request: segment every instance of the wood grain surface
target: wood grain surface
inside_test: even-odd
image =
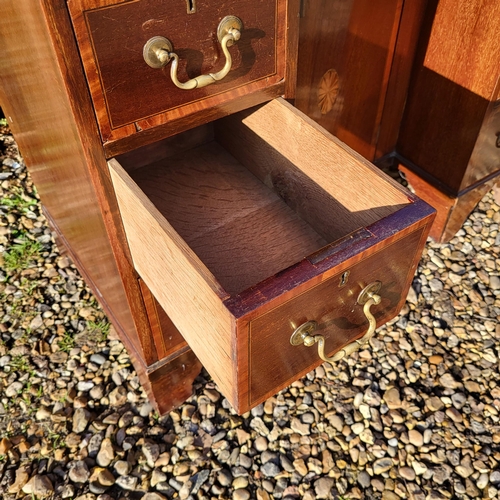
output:
[[[122,283],[121,275],[134,272],[129,266],[127,271],[125,260],[115,261],[127,248],[110,238],[112,221],[112,199],[105,201],[110,184],[106,179],[106,171],[98,170],[105,162],[89,97],[65,4],[56,0],[49,2],[21,3],[13,1],[2,2],[0,6],[0,35],[2,50],[0,61],[0,101],[46,210],[50,215],[53,225],[70,250],[72,257],[119,332],[128,337],[135,350],[143,357],[157,360],[147,341],[142,345],[139,332],[149,331],[145,314],[141,315],[140,294],[134,286]],[[37,57],[32,59],[18,39],[37,48]],[[127,299],[131,287],[132,294],[140,299],[131,305]],[[107,221],[103,218],[101,202],[106,205]]]
[[[428,0],[413,0],[403,2],[396,42],[387,85],[386,95],[377,138],[375,156],[375,161],[395,151],[400,128],[406,102],[411,75],[421,29]]]
[[[300,375],[281,370],[277,380],[271,377],[261,393],[249,382],[261,366],[250,365],[249,323],[257,321],[252,328],[252,346],[272,334],[257,319],[291,301],[274,319],[288,325],[287,316],[292,309],[302,318],[302,305],[312,304],[313,312],[324,306],[322,287],[318,294],[312,290],[328,280],[338,288],[339,274],[377,254],[363,273],[368,280],[381,272],[396,289],[383,310],[382,318],[389,318],[402,305],[433,215],[429,206],[418,200],[285,101],[275,100],[214,124],[214,142],[209,128],[185,134],[182,142],[193,147],[178,153],[168,139],[154,147],[147,147],[156,159],[163,152],[165,159],[134,169],[134,158],[143,163],[139,152],[122,156],[125,169],[119,164],[120,158],[109,163],[134,263],[140,275],[237,411],[242,412],[271,391],[272,385],[288,383]],[[340,337],[334,348],[361,333],[359,320],[349,333]],[[343,229],[339,232],[332,223],[322,228],[326,216],[337,221]],[[316,203],[317,193],[323,190],[323,215]],[[400,240],[410,242],[396,255],[394,250]],[[346,223],[337,217],[339,204],[344,207]],[[319,363],[312,357],[299,371]],[[355,272],[352,287],[359,287],[361,278]],[[342,185],[331,179],[336,174],[344,176]],[[392,265],[399,273],[395,279]]]
[[[457,196],[452,196],[438,189],[432,183],[425,180],[425,173],[416,173],[415,168],[411,169],[401,164],[399,168],[404,174],[410,185],[418,196],[437,210],[436,217],[429,234],[436,242],[443,243],[448,242],[457,232],[462,226],[464,222],[477,204],[483,197],[495,184],[500,183],[500,173],[489,180],[461,193]]]
[[[338,273],[324,281],[318,280],[316,285],[250,322],[249,327],[249,364],[250,384],[249,407],[256,405],[278,390],[287,386],[293,380],[310,371],[322,362],[318,355],[317,344],[311,347],[290,345],[290,338],[295,328],[307,321],[314,320],[318,323],[317,333],[325,337],[327,355],[332,355],[342,347],[363,335],[367,329],[367,321],[363,313],[363,309],[356,301],[361,290],[368,284],[378,279],[383,284],[379,294],[382,299],[380,304],[371,308],[379,326],[398,314],[402,299],[406,297],[408,284],[412,277],[409,273],[419,256],[417,252],[421,246],[423,232],[422,228],[392,244],[384,246],[381,250],[349,268],[346,286],[340,286],[342,273]]]
[[[150,325],[153,338],[159,360],[163,360],[164,358],[173,354],[187,347],[187,343],[153,295],[143,280],[139,279],[139,282]]]
[[[325,135],[316,124],[305,124],[303,116],[283,101],[276,101],[215,123],[215,138],[230,150],[231,156],[215,141],[172,156],[167,152],[170,141],[163,141],[155,150],[167,154],[165,159],[139,169],[134,169],[134,159],[141,154],[125,155],[124,165],[138,186],[208,268],[229,295],[234,295],[283,270],[330,243],[395,211],[408,201],[407,194],[387,183],[376,169],[370,170],[341,145]],[[204,142],[209,135],[198,131],[184,143],[195,144],[194,139]],[[342,167],[343,185],[333,181],[338,167]],[[316,152],[316,157],[305,149]]]
[[[404,0],[304,0],[300,31],[297,87],[295,104],[300,109],[365,157],[373,161],[384,107]],[[327,114],[322,114],[317,101],[321,78],[329,69],[334,69],[339,76],[340,82],[339,92],[333,108]]]
[[[0,6],[0,38],[4,57],[0,57],[0,102],[6,114],[44,205],[44,212],[57,236],[58,244],[70,255],[114,325],[126,347],[143,386],[154,405],[161,411],[168,411],[191,394],[190,385],[202,367],[186,345],[174,355],[169,355],[159,362],[137,278],[129,260],[101,143],[64,1],[51,0],[37,3],[2,2]],[[34,59],[18,43],[19,35],[38,50]],[[160,326],[166,332],[166,322],[159,312]]]
[[[228,294],[236,294],[293,264],[319,249],[327,243],[316,231],[303,220],[276,194],[265,186],[217,143],[212,142],[186,153],[135,171],[133,177],[135,182],[214,275]]]
[[[411,168],[412,164],[427,174],[436,188],[454,197],[499,171],[498,150],[495,145],[498,122],[490,128],[490,118],[494,117],[497,104],[500,72],[500,48],[497,42],[500,35],[500,3],[494,0],[444,0],[439,2],[432,0],[428,4],[420,39],[400,135],[397,147],[398,153],[407,160],[406,165]],[[481,154],[484,144],[489,144],[487,154]],[[482,142],[478,145],[478,137],[484,135]]]
[[[408,201],[407,196],[380,177],[380,171],[367,166],[367,162],[312,122],[306,123],[302,114],[282,101],[277,100],[258,108],[228,117],[215,124],[215,137],[225,148],[270,189],[277,193],[282,198],[329,243],[334,241],[395,211]]]
[[[344,211],[351,218],[344,233],[349,232],[380,219],[394,212],[403,205],[408,203],[408,192],[365,159],[298,110],[282,99],[275,99],[267,104],[228,118],[225,144],[231,148],[231,140],[240,147],[233,147],[233,153],[245,159],[258,177],[264,178],[274,167],[278,178],[279,171],[285,168],[291,169],[290,178],[297,171],[301,171],[307,177],[344,207]],[[336,224],[343,225],[342,214],[336,213]],[[315,204],[314,199],[308,199],[307,203]],[[283,179],[284,185],[292,180]],[[243,124],[240,128],[236,126],[239,121]],[[273,186],[278,192],[280,186]],[[272,182],[267,178],[266,183]]]
[[[141,190],[137,186],[116,160],[110,160],[109,165],[134,265],[138,272],[170,318],[219,385],[224,394],[231,394],[234,386],[234,373],[236,369],[232,364],[232,344],[231,340],[232,324],[231,316],[222,303],[227,294],[210,272]]]

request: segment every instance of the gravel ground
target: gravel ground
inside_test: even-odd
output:
[[[242,417],[237,416],[205,372],[196,380],[195,395],[177,410],[160,418],[148,403],[124,349],[89,290],[68,258],[59,254],[39,208],[36,193],[8,130],[0,125],[0,438],[0,498],[63,498],[84,500],[134,498],[146,500],[177,499],[352,499],[373,498],[392,499],[500,498],[500,394],[499,381],[500,297],[500,207],[492,192],[483,200],[450,244],[427,246],[405,308],[393,322],[380,329],[370,347],[333,367],[324,365]]]

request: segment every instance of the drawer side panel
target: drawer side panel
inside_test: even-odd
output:
[[[179,331],[181,331],[192,349],[218,384],[223,394],[230,395],[233,391],[232,351],[231,346],[232,317],[222,303],[226,294],[166,221],[116,161],[112,160],[109,165],[131,254],[135,268]]]

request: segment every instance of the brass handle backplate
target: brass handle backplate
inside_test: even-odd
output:
[[[351,354],[367,343],[375,333],[376,325],[376,321],[370,309],[374,305],[378,305],[381,301],[381,297],[377,294],[381,287],[381,281],[375,281],[364,288],[358,296],[357,303],[363,306],[363,311],[369,323],[368,329],[364,336],[341,349],[332,358],[325,355],[325,338],[321,335],[314,335],[314,331],[316,330],[318,325],[316,321],[307,321],[295,329],[290,339],[290,343],[295,346],[303,344],[309,348],[318,342],[318,355],[324,361],[332,363],[336,362]]]
[[[143,49],[143,56],[146,63],[153,68],[162,68],[172,61],[170,75],[173,82],[178,88],[185,90],[190,90],[207,86],[221,80],[226,77],[230,70],[232,65],[232,59],[228,48],[240,39],[243,23],[237,16],[226,16],[220,23],[217,30],[217,35],[223,51],[226,61],[224,67],[216,73],[211,73],[199,76],[184,82],[180,82],[177,75],[179,58],[177,54],[173,51],[173,46],[170,40],[164,37],[156,36],[147,41]]]

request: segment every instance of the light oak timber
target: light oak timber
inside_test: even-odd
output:
[[[179,236],[158,210],[123,170],[116,160],[110,160],[109,164],[134,266],[151,290],[175,325],[183,334],[196,354],[202,359],[205,366],[214,376],[224,394],[231,394],[234,386],[234,369],[231,363],[232,358],[230,337],[232,321],[229,313],[223,306],[222,301],[227,295],[210,272],[194,253]]]
[[[328,241],[333,241],[394,212],[408,201],[407,193],[398,185],[381,176],[378,169],[285,101],[277,99],[258,109],[225,118],[215,126],[217,140],[263,182],[281,196]],[[244,127],[238,125],[239,120],[243,122]]]
[[[235,294],[290,266],[297,261],[323,247],[327,242],[276,194],[272,192],[221,147],[214,142],[172,159],[170,164],[154,164],[135,173],[134,180],[179,234],[207,266],[228,293]]]

